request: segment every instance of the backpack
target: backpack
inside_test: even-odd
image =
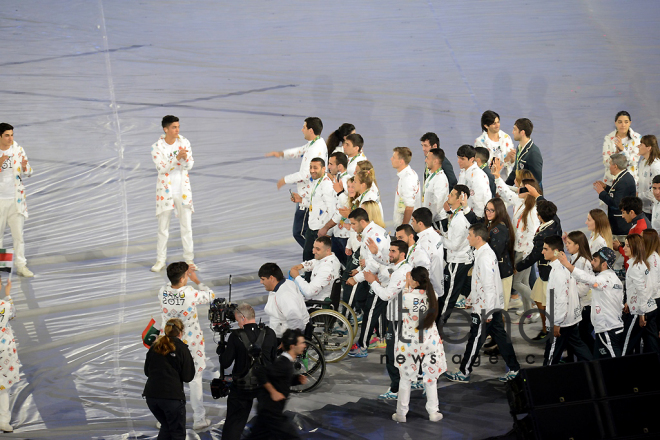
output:
[[[249,365],[246,372],[240,376],[234,375],[232,372],[233,381],[240,390],[251,391],[259,389],[260,385],[256,373],[256,369],[263,364],[263,357],[261,349],[266,335],[266,328],[259,328],[259,333],[255,342],[251,343],[244,329],[237,330],[236,332],[240,340],[245,347],[249,358]]]

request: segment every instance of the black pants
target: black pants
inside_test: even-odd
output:
[[[386,340],[386,368],[391,381],[390,390],[394,393],[398,393],[400,378],[400,373],[398,367],[394,364],[396,334],[399,326],[397,322],[387,320],[387,330],[385,338]]]
[[[368,296],[364,309],[362,320],[360,336],[358,340],[359,345],[364,348],[368,348],[369,341],[373,333],[374,328],[380,324],[381,320],[387,309],[387,302],[382,300],[372,292]]]
[[[624,327],[614,329],[596,334],[594,349],[593,355],[594,359],[599,359],[615,357],[621,357],[624,339]]]
[[[468,273],[473,264],[455,263],[447,263],[444,270],[445,274],[444,296],[438,299],[440,312],[436,321],[439,329],[447,321],[451,312],[455,305],[458,298],[461,293],[469,293],[470,287],[470,279]]]
[[[649,313],[645,314],[646,325],[642,327],[640,325],[640,320],[638,315],[631,315],[632,318],[624,331],[625,337],[622,353],[626,355],[632,354],[633,348],[639,344],[640,340],[644,340],[644,352],[653,352],[660,353],[660,340],[658,337],[658,331],[656,319],[658,311],[657,309]]]
[[[292,230],[292,234],[297,243],[302,247],[304,247],[305,237],[305,232],[308,226],[308,210],[306,209],[300,210],[298,204],[296,204],[296,210],[294,214],[294,220]]]
[[[240,440],[242,434],[249,417],[253,405],[253,401],[257,396],[257,391],[247,391],[239,390],[236,386],[232,384],[227,402],[227,413],[225,423],[222,432],[222,440]]]
[[[348,285],[345,281],[349,278],[352,271],[359,268],[360,251],[358,250],[349,257],[347,259],[346,269],[343,273],[342,278],[342,287],[343,291],[342,296],[342,300],[352,307],[357,314],[362,311],[369,292],[369,285],[365,281],[354,286]]]
[[[345,251],[348,238],[333,237],[331,239],[331,243],[332,251],[344,267],[346,266],[348,256],[346,255]]]
[[[297,439],[301,438],[296,427],[290,419],[286,415],[282,414],[277,416],[261,414],[258,413],[254,420],[250,433],[246,438],[250,440],[268,440],[279,439],[284,440]]]
[[[313,260],[314,258],[313,250],[314,242],[318,237],[318,230],[314,230],[307,228],[304,235],[305,239],[303,249],[303,261]]]
[[[186,405],[185,400],[162,399],[146,397],[146,401],[149,408],[161,426],[157,439],[160,440],[186,440],[186,431],[185,427],[186,419]]]
[[[578,325],[578,328],[580,339],[584,342],[593,358],[594,345],[595,343],[593,333],[594,328],[590,318],[591,310],[591,306],[585,306],[582,311],[582,319]],[[571,345],[567,346],[567,352],[568,362],[572,362],[574,357],[576,354]]]
[[[570,346],[577,357],[578,361],[590,361],[593,357],[587,346],[580,337],[579,330],[579,322],[571,326],[560,328],[560,337],[555,337],[553,332],[551,331],[547,338],[544,356],[544,366],[558,364],[564,349]]]
[[[470,336],[466,346],[466,350],[460,365],[460,371],[467,376],[471,373],[473,365],[478,357],[480,348],[489,334],[496,343],[499,349],[501,355],[506,364],[511,371],[517,371],[521,368],[518,362],[511,342],[509,339],[504,327],[501,311],[497,311],[487,318],[491,320],[484,325],[481,322],[481,316],[476,314],[471,314],[472,320],[470,331]]]

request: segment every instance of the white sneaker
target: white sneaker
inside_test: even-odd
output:
[[[195,265],[193,260],[189,260],[185,262],[190,266],[191,266],[194,271],[199,271],[199,268]]]
[[[13,432],[13,427],[8,423],[0,423],[0,430],[4,431],[5,432]]]
[[[519,298],[518,298],[511,300],[509,303],[509,308],[522,308],[523,306],[522,300]]]
[[[161,424],[160,422],[156,422],[156,425],[155,425],[157,429],[160,429],[161,428]]]
[[[538,322],[540,319],[540,313],[536,312],[537,313],[533,313],[530,319],[531,322],[534,323]]]
[[[195,421],[193,425],[193,430],[200,430],[206,428],[211,425],[211,421],[209,419],[205,419],[200,421]]]
[[[433,414],[429,414],[429,419],[431,422],[435,422],[439,421],[443,419],[443,414],[439,412],[437,412]]]
[[[394,413],[392,416],[392,420],[393,420],[400,423],[406,423],[406,416],[402,415],[397,414],[399,413]]]
[[[29,278],[34,277],[34,273],[27,268],[27,266],[21,266],[16,268],[16,274],[22,277]]]
[[[166,262],[162,261],[157,261],[156,263],[151,269],[152,272],[160,272],[165,266]]]

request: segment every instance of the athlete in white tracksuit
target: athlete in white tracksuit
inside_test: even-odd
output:
[[[611,248],[602,248],[596,253],[598,254],[592,261],[593,274],[574,267],[562,252],[559,256],[559,260],[572,274],[576,281],[588,283],[592,288],[591,318],[595,333],[594,358],[621,357],[624,340],[624,326],[622,318],[622,312],[624,307],[623,298],[623,285],[612,269],[613,264],[616,260],[616,255]]]
[[[656,286],[656,281],[645,261],[635,261],[632,257],[628,262],[628,268],[625,281],[626,285],[627,309],[632,319],[626,325],[623,349],[623,355],[631,354],[634,347],[643,339],[644,343],[644,351],[660,352],[660,344],[656,322],[657,305],[653,297]]]
[[[195,366],[195,378],[189,383],[190,389],[190,400],[193,411],[194,425],[206,425],[205,411],[203,401],[202,373],[206,365],[206,361],[204,337],[198,318],[197,305],[207,304],[215,298],[214,292],[198,282],[195,272],[189,271],[188,275],[198,286],[199,290],[187,285],[187,278],[182,286],[176,288],[169,283],[161,288],[158,297],[161,306],[162,318],[161,328],[165,329],[165,325],[169,319],[176,318],[181,319],[184,325],[184,331],[180,338],[188,347],[192,355]],[[176,264],[186,264],[184,263],[172,263]]]

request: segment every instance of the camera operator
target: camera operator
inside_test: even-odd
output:
[[[219,352],[220,358],[220,368],[225,369],[234,364],[232,372],[232,381],[227,402],[227,411],[225,423],[222,432],[222,440],[240,439],[250,413],[254,399],[257,395],[261,386],[244,386],[239,379],[243,378],[252,373],[251,365],[253,358],[242,339],[241,333],[245,335],[251,344],[255,344],[263,331],[263,343],[261,347],[261,360],[267,369],[276,358],[277,342],[274,331],[267,327],[260,328],[256,323],[254,310],[248,303],[242,303],[236,308],[235,317],[240,329],[234,330],[228,338],[224,352]]]
[[[296,329],[305,330],[310,317],[306,306],[304,297],[298,290],[294,282],[290,280],[285,279],[281,270],[277,264],[273,263],[265,263],[260,268],[258,273],[261,283],[269,293],[268,300],[264,310],[270,318],[269,325],[275,332],[277,338],[281,338],[286,329]]]
[[[264,369],[260,370],[260,380],[264,385],[259,397],[255,421],[248,439],[253,440],[263,439],[268,440],[279,439],[288,440],[301,438],[296,427],[288,416],[283,414],[284,408],[289,395],[291,385],[305,384],[307,380],[306,376],[294,374],[294,365],[297,357],[303,353],[306,347],[305,339],[302,332],[297,329],[287,329],[284,333],[282,339],[283,352],[268,370]]]

